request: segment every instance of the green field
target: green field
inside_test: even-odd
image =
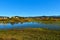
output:
[[[11,30],[0,30],[0,40],[60,40],[60,31],[48,30],[49,29],[36,28],[27,28],[29,29],[25,29],[15,30],[17,29]]]

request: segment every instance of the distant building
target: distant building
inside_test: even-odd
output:
[[[5,19],[10,18],[5,16],[0,16],[0,19]]]

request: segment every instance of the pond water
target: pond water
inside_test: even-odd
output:
[[[60,22],[18,22],[10,23],[12,22],[6,23],[2,22],[1,24],[0,22],[0,30],[5,29],[16,29],[29,28],[46,28],[52,30],[60,30]]]

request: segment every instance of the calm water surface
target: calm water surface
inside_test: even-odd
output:
[[[47,28],[51,30],[60,30],[60,22],[55,22],[57,23],[51,22],[21,22],[17,23],[0,23],[0,29],[12,29],[16,28],[16,29],[29,28]]]

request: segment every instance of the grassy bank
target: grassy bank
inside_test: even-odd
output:
[[[49,29],[36,28],[32,28],[28,29],[30,28],[26,29],[16,30],[0,30],[0,40],[60,40],[60,31],[48,30]]]

